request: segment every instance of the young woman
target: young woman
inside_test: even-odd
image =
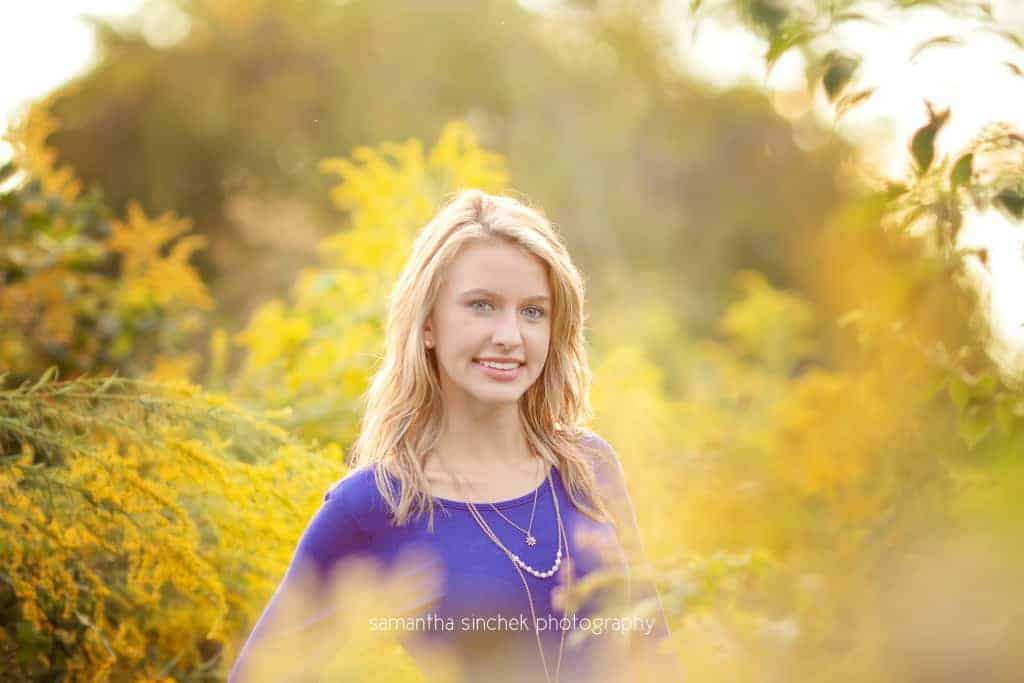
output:
[[[383,361],[372,382],[350,472],[331,489],[300,539],[287,574],[237,658],[228,681],[242,681],[244,669],[256,650],[274,646],[275,612],[301,567],[311,568],[323,586],[344,558],[370,557],[389,565],[408,548],[429,549],[441,574],[440,590],[407,607],[409,614],[430,614],[441,627],[409,637],[410,653],[427,653],[433,642],[455,653],[465,681],[623,681],[636,661],[678,678],[671,656],[654,647],[670,633],[655,589],[627,581],[623,608],[649,598],[658,604],[655,618],[597,622],[597,603],[564,613],[565,597],[577,583],[598,568],[629,570],[645,563],[634,513],[615,452],[607,442],[582,426],[591,416],[588,395],[590,379],[584,335],[584,283],[552,224],[541,213],[512,198],[464,189],[424,227],[390,296]],[[570,646],[570,633],[587,630],[581,647]]]

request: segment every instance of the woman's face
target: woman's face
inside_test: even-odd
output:
[[[504,241],[470,243],[464,246],[450,267],[437,301],[424,326],[425,340],[437,356],[442,389],[446,399],[460,402],[466,398],[485,403],[515,403],[541,374],[548,352],[551,327],[551,294],[544,261]],[[515,362],[515,369],[507,370],[485,367],[480,361],[484,359]]]

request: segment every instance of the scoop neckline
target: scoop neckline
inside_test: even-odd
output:
[[[539,485],[535,488],[527,493],[515,498],[491,502],[473,502],[472,504],[478,508],[482,507],[504,509],[520,506],[529,503],[531,503],[535,494],[540,498],[540,489],[545,487],[550,479],[553,487],[554,481],[554,476],[557,472],[553,465],[549,464],[546,475]],[[462,501],[431,495],[433,500],[440,503],[444,506],[450,506],[458,509],[469,510],[469,505],[466,501]]]

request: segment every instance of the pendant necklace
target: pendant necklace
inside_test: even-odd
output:
[[[568,540],[560,512],[560,508],[549,469],[546,479],[551,490],[555,512],[558,540],[558,546],[555,563],[549,571],[540,572],[531,567],[508,549],[499,539],[470,500],[465,501],[473,517],[486,536],[492,540],[513,562],[525,588],[534,625],[534,630],[546,681],[551,683],[552,679],[537,626],[537,619],[530,588],[520,568],[525,569],[538,578],[548,578],[556,573],[561,564],[563,543],[569,569],[566,589],[571,592],[573,583],[572,561],[568,551]],[[560,670],[563,657],[564,644],[567,629],[562,628],[553,681],[557,683],[560,679]],[[461,482],[455,483],[461,491]]]
[[[496,507],[491,503],[487,503],[493,510],[510,524],[525,534],[525,542],[531,547],[536,545],[536,539],[532,534],[532,529],[537,503],[539,490],[543,487],[543,480],[540,485],[534,491],[533,504],[531,512],[529,524],[526,530],[505,515]]]

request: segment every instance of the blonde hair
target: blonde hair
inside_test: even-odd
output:
[[[435,356],[424,348],[423,326],[439,295],[446,272],[465,244],[503,240],[544,261],[552,294],[551,342],[542,374],[519,400],[519,411],[529,449],[545,462],[557,467],[572,502],[587,515],[599,521],[611,521],[609,509],[598,494],[595,471],[580,443],[589,432],[583,426],[593,417],[588,396],[591,378],[584,336],[584,282],[554,226],[542,213],[511,197],[491,195],[475,188],[459,191],[419,232],[408,260],[391,291],[388,302],[384,356],[364,396],[365,404],[360,433],[351,451],[352,467],[373,466],[375,481],[397,524],[404,525],[412,514],[429,513],[428,529],[433,530],[434,503],[423,470],[422,455],[434,449],[440,436],[444,408]],[[400,492],[396,492],[388,474],[400,481]]]

